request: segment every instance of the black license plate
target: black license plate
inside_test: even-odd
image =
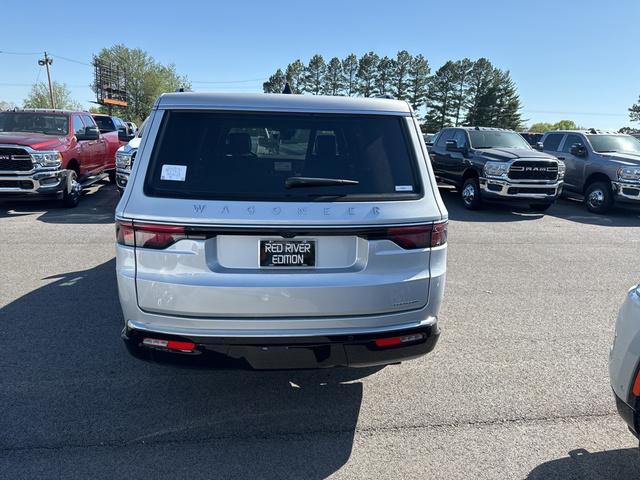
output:
[[[315,240],[260,240],[259,254],[261,267],[315,267],[316,263],[316,244]]]

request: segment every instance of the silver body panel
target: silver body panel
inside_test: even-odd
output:
[[[172,94],[160,97],[151,114],[132,169],[128,185],[116,209],[117,219],[226,229],[223,233],[208,239],[184,239],[163,250],[143,249],[117,245],[117,274],[120,298],[128,328],[171,334],[224,337],[294,336],[363,333],[435,324],[443,295],[446,271],[446,244],[441,247],[405,250],[389,240],[368,240],[356,235],[336,234],[336,229],[382,226],[402,226],[447,220],[447,213],[436,186],[418,125],[407,103],[393,100],[279,95],[227,95]],[[416,160],[423,196],[416,200],[365,202],[258,202],[180,199],[145,196],[143,184],[153,145],[166,109],[336,113],[360,115],[395,115],[403,118]],[[296,229],[313,228],[313,235],[295,237],[317,241],[317,263],[315,268],[272,270],[258,266],[258,240],[283,239],[260,232],[268,228]],[[234,235],[233,228],[242,228],[242,235]]]
[[[634,287],[628,293],[618,315],[615,328],[614,341],[610,351],[609,360],[609,369],[611,385],[617,396],[625,402],[629,402],[637,368],[640,361],[640,292]]]

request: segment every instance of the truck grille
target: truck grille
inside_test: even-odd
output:
[[[510,168],[508,175],[510,179],[517,180],[548,180],[555,181],[558,177],[558,167],[557,163],[548,161],[515,161]]]
[[[34,167],[30,156],[25,149],[15,148],[0,147],[0,171],[30,171]]]

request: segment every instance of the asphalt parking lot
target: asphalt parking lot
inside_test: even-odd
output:
[[[94,187],[75,210],[56,209],[40,203],[0,203],[0,350],[0,478],[324,478],[333,474],[337,478],[616,479],[640,477],[639,445],[616,414],[608,379],[607,358],[616,312],[628,288],[639,281],[640,213],[618,210],[605,217],[592,216],[577,202],[562,200],[543,215],[502,206],[468,213],[453,192],[442,192],[451,216],[447,288],[441,323],[443,333],[434,353],[418,360],[378,369],[295,372],[262,372],[189,370],[139,362],[129,357],[119,337],[122,321],[115,285],[113,212],[118,196],[111,184]]]

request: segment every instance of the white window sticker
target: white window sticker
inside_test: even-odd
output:
[[[185,165],[175,165],[163,164],[161,172],[161,180],[175,181],[179,181],[184,182],[186,178],[187,166]]]
[[[412,192],[413,190],[413,186],[409,185],[396,185],[395,187],[395,191],[398,192]]]

